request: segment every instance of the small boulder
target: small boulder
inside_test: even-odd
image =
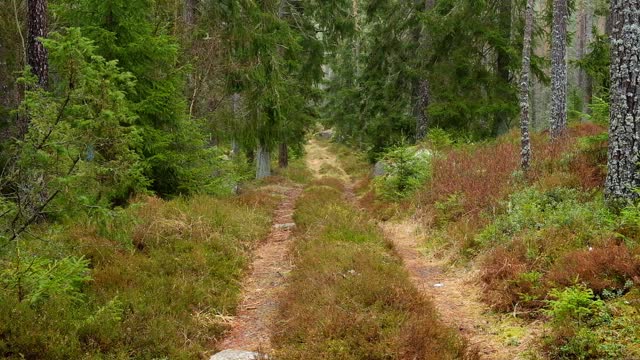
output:
[[[317,136],[318,138],[328,140],[332,139],[334,134],[333,130],[329,129],[330,130],[325,130],[318,133]]]
[[[239,350],[225,350],[213,355],[209,360],[259,360],[268,359],[268,356],[259,353],[247,351]]]
[[[297,225],[294,223],[285,223],[283,224],[275,224],[274,227],[275,229],[280,230],[288,231],[293,229]]]
[[[386,175],[386,168],[385,170],[386,164],[382,161],[378,161],[374,166],[373,173],[373,177],[380,177]]]

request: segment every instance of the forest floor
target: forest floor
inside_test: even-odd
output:
[[[412,219],[398,221],[392,220],[379,223],[387,239],[400,257],[414,284],[425,296],[431,300],[445,324],[457,329],[468,342],[470,351],[478,352],[481,359],[500,360],[521,359],[531,353],[533,347],[544,331],[540,323],[527,323],[508,315],[499,316],[491,312],[490,308],[480,300],[480,291],[476,274],[470,270],[449,270],[445,261],[433,259],[421,252],[421,248],[428,240],[420,224]],[[353,181],[342,168],[339,159],[326,147],[313,140],[307,148],[307,160],[309,168],[319,177],[323,169],[331,169],[331,176],[337,176],[344,180],[348,197],[355,200],[353,193]]]
[[[414,285],[426,297],[432,301],[444,323],[456,329],[468,341],[470,350],[478,353],[481,359],[520,359],[542,334],[542,327],[537,324],[527,324],[509,315],[498,316],[479,300],[480,289],[474,273],[468,270],[449,270],[445,262],[433,259],[422,253],[420,249],[427,239],[424,231],[419,223],[410,219],[381,222],[380,227],[402,261]],[[273,321],[278,309],[278,300],[286,286],[287,275],[293,270],[293,264],[289,254],[293,244],[291,231],[294,226],[293,215],[296,201],[303,189],[298,185],[277,185],[274,190],[283,198],[274,215],[272,231],[266,239],[257,249],[248,275],[243,282],[243,299],[236,315],[231,322],[231,329],[217,347],[221,349],[235,349],[270,353],[272,349],[270,340]],[[346,198],[356,203],[357,198],[353,190],[353,180],[342,167],[338,158],[327,146],[313,139],[307,146],[306,165],[317,180],[327,175],[344,181]]]
[[[480,297],[481,290],[476,280],[477,276],[473,271],[459,269],[449,270],[446,261],[431,259],[420,251],[425,236],[419,224],[410,219],[398,222],[386,222],[380,224],[387,238],[393,245],[408,271],[415,286],[432,301],[443,321],[448,325],[458,329],[460,333],[468,342],[471,350],[477,351],[481,359],[503,360],[522,359],[525,353],[530,352],[541,335],[543,330],[539,323],[526,323],[509,315],[499,315],[492,313],[487,305],[481,302]]]
[[[285,286],[287,274],[291,272],[293,265],[289,256],[292,240],[291,231],[294,226],[293,217],[295,203],[302,191],[301,187],[294,185],[282,185],[273,189],[283,198],[275,211],[272,229],[269,235],[255,251],[249,274],[244,278],[243,285],[242,300],[239,306],[237,315],[231,320],[231,328],[223,340],[216,346],[220,349],[234,349],[267,353],[271,350],[270,334],[274,316],[278,307],[277,299]]]

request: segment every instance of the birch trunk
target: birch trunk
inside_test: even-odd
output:
[[[638,168],[640,141],[640,107],[639,103],[640,87],[640,64],[637,51],[640,47],[640,0],[611,0],[611,39],[612,43],[610,117],[608,165],[608,173],[605,186],[605,194],[610,203],[639,198],[635,191],[640,185],[640,176],[638,172]]]
[[[550,132],[553,139],[557,138],[565,132],[567,125],[567,51],[566,47],[567,43],[567,29],[568,15],[567,0],[553,0],[553,18],[552,41],[552,95]]]
[[[532,36],[534,17],[534,4],[535,0],[527,0],[527,5],[525,15],[525,25],[523,41],[522,68],[520,83],[521,130],[521,165],[522,169],[525,173],[529,170],[532,156],[532,152],[529,132],[530,120],[529,88],[530,80]]]

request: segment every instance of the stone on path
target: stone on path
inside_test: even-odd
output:
[[[268,359],[267,356],[259,353],[247,351],[239,350],[225,350],[212,356],[209,360],[259,360]]]

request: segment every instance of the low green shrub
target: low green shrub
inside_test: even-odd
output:
[[[431,173],[431,161],[433,157],[433,153],[426,149],[421,149],[414,147],[409,147],[401,146],[392,149],[385,154],[381,160],[384,165],[384,174],[375,180],[376,191],[384,198],[392,200],[398,200],[410,195],[420,188],[430,177]]]

